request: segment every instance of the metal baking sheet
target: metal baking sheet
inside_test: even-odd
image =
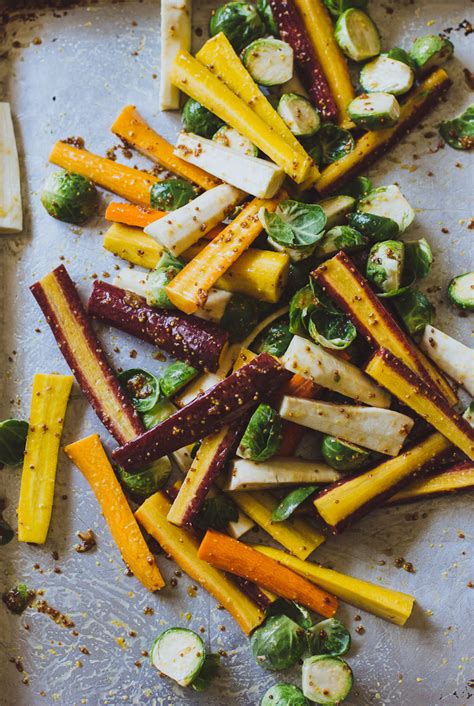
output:
[[[0,591],[20,581],[42,591],[49,604],[71,618],[76,628],[59,627],[48,615],[30,609],[17,618],[0,606],[0,702],[1,706],[131,704],[168,706],[184,704],[254,706],[267,688],[280,679],[299,682],[300,669],[274,676],[253,664],[248,643],[230,618],[201,587],[195,590],[187,576],[178,577],[178,586],[150,596],[125,570],[87,483],[61,452],[52,522],[47,543],[41,547],[12,543],[0,549]],[[102,153],[118,144],[109,128],[122,106],[132,102],[168,139],[175,139],[179,116],[158,112],[159,3],[154,0],[126,2],[62,3],[55,9],[37,9],[31,1],[26,12],[11,1],[0,32],[0,99],[11,101],[21,158],[25,224],[22,236],[0,237],[1,355],[0,417],[27,416],[34,372],[69,372],[27,286],[63,261],[86,298],[93,278],[113,276],[116,259],[101,248],[102,217],[80,229],[49,219],[39,201],[39,189],[48,170],[48,152],[56,138],[83,136],[89,149]],[[472,665],[472,579],[472,494],[377,511],[340,537],[327,541],[314,558],[342,571],[414,594],[418,600],[412,618],[403,629],[345,605],[340,616],[352,629],[354,644],[349,658],[357,680],[349,706],[376,704],[395,706],[463,706],[474,693]],[[472,156],[439,147],[436,126],[443,119],[460,112],[472,99],[462,69],[473,61],[472,36],[456,30],[451,33],[457,52],[448,69],[455,82],[448,98],[400,145],[370,171],[377,185],[397,181],[418,213],[409,238],[426,236],[434,248],[436,263],[425,285],[435,302],[439,326],[469,344],[473,320],[460,316],[446,302],[446,284],[452,276],[473,267],[472,231],[467,228],[473,209]],[[219,677],[203,695],[181,689],[168,680],[160,679],[142,654],[164,627],[177,624],[200,630],[211,651],[225,650]],[[457,27],[472,6],[462,0],[372,1],[370,9],[383,35],[383,46],[405,45],[418,35]],[[150,347],[101,326],[99,333],[116,366],[142,365],[153,370],[159,365]],[[98,430],[111,443],[76,386],[67,413],[64,443]],[[0,471],[0,497],[7,497],[6,517],[14,526],[20,470]],[[97,535],[98,549],[86,554],[75,553],[76,532],[91,527]],[[204,1],[194,11],[194,41],[199,46],[211,7]],[[169,579],[177,568],[162,555],[157,560]],[[416,573],[408,573],[394,565],[399,556],[413,563]],[[129,164],[143,163],[134,156]]]

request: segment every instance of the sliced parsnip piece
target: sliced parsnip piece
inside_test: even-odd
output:
[[[315,383],[346,396],[374,407],[389,408],[391,398],[389,394],[377,385],[356,366],[332,354],[321,346],[299,336],[295,335],[282,359],[283,365],[294,373],[311,380]]]
[[[180,106],[180,92],[170,81],[170,72],[178,53],[183,50],[189,52],[191,45],[191,0],[162,0],[161,5],[161,62],[160,85],[160,110],[177,110]]]
[[[302,484],[332,483],[343,477],[340,473],[324,463],[284,457],[272,459],[263,463],[257,463],[244,459],[235,459],[230,469],[229,479],[223,489],[230,491],[252,490],[276,487],[287,485]]]
[[[10,103],[0,102],[0,234],[22,232],[22,208],[20,175],[18,155],[10,107]]]
[[[285,396],[280,407],[280,415],[285,419],[321,432],[337,436],[345,440],[387,455],[396,456],[399,452],[414,422],[411,418],[401,413],[386,409],[330,403]]]
[[[421,348],[431,360],[438,365],[441,370],[467,390],[471,396],[474,396],[474,350],[465,345],[436,328],[430,325],[426,325],[420,345]]]
[[[285,177],[284,171],[272,162],[234,150],[215,141],[207,139],[191,133],[181,132],[176,143],[175,154],[184,160],[203,169],[218,178],[259,198],[272,198],[281,186]]]
[[[151,236],[164,247],[177,256],[193,245],[229,214],[235,206],[245,198],[245,192],[223,183],[203,193],[187,204],[170,213],[165,217],[152,223],[144,229],[144,233]]]

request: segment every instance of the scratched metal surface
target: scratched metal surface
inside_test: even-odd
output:
[[[253,664],[247,642],[231,620],[201,588],[191,597],[191,581],[184,575],[175,587],[150,596],[133,577],[124,576],[124,566],[86,483],[61,452],[51,529],[44,547],[21,546],[15,541],[0,549],[0,591],[20,581],[44,592],[44,599],[73,619],[78,636],[31,608],[18,618],[0,606],[0,705],[29,706],[40,704],[203,704],[255,705],[266,688],[279,679]],[[0,238],[1,321],[2,327],[0,417],[28,415],[32,376],[37,371],[69,372],[27,287],[63,260],[86,298],[93,274],[113,273],[116,260],[101,248],[102,217],[81,230],[54,221],[43,212],[37,193],[48,169],[48,152],[54,140],[73,135],[83,136],[89,149],[102,153],[116,144],[109,127],[123,105],[132,102],[166,136],[173,140],[179,119],[174,115],[158,113],[159,2],[146,0],[121,4],[101,3],[62,10],[44,10],[10,21],[3,27],[0,98],[12,101],[21,158],[26,227],[22,236]],[[353,622],[359,611],[344,605],[340,615],[351,627],[355,642],[349,658],[357,680],[349,705],[386,704],[392,706],[462,706],[472,695],[472,600],[474,593],[466,584],[473,579],[471,498],[467,495],[375,512],[338,539],[330,539],[316,557],[342,571],[415,594],[418,602],[408,626],[403,629],[361,612],[362,621]],[[447,149],[435,151],[438,140],[434,128],[441,119],[457,113],[471,101],[462,70],[472,59],[472,38],[455,31],[456,57],[447,68],[455,83],[447,101],[371,171],[377,184],[398,181],[418,214],[409,238],[427,236],[435,251],[436,265],[425,287],[441,287],[434,295],[439,326],[469,343],[473,319],[461,318],[445,302],[445,286],[452,276],[472,266],[472,232],[466,228],[472,210],[473,179],[467,155]],[[205,627],[204,637],[210,650],[226,650],[219,676],[210,690],[201,696],[160,679],[140,653],[165,626]],[[468,8],[462,0],[387,3],[371,3],[385,46],[406,45],[417,35],[458,25]],[[139,350],[133,364],[156,369],[151,348],[102,327],[99,334],[117,366],[130,367],[130,349]],[[96,430],[108,437],[75,386],[68,412],[63,442],[70,442]],[[0,472],[0,496],[8,499],[6,516],[14,526],[20,470]],[[76,532],[92,526],[99,542],[96,551],[81,555],[75,552]],[[399,555],[414,563],[415,575],[396,568],[393,562]],[[194,26],[206,27],[208,7],[201,7]],[[162,556],[157,559],[168,578],[176,568]],[[299,681],[299,668],[281,678]],[[23,673],[9,660],[22,657]],[[366,630],[361,636],[353,631],[358,624]],[[146,606],[154,609],[154,615],[144,615]],[[80,653],[84,645],[91,655]]]

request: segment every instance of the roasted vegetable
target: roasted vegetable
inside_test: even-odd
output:
[[[408,52],[403,49],[398,47],[394,47],[387,52],[384,56],[386,56],[391,59],[404,63],[411,68],[414,73],[417,74],[417,65]]]
[[[205,531],[212,529],[219,531],[225,531],[230,523],[238,520],[239,511],[232,499],[226,495],[215,495],[217,496],[207,498],[203,503],[199,511],[193,521],[193,526],[201,530]]]
[[[227,333],[213,323],[177,312],[163,311],[147,306],[144,299],[136,295],[113,286],[96,280],[88,304],[90,314],[122,330],[160,347],[175,357],[199,369],[217,370],[219,363],[219,358],[228,338]]]
[[[6,419],[0,423],[0,464],[15,466],[22,463],[24,454],[29,425],[27,421],[12,419]]]
[[[267,29],[267,33],[276,37],[279,37],[279,31],[278,26],[273,15],[272,9],[270,5],[269,0],[257,0],[256,5],[257,10],[259,14]]]
[[[346,224],[348,214],[352,212],[356,207],[356,200],[354,197],[346,195],[340,195],[321,200],[319,203],[325,214],[327,219],[327,228],[331,228],[338,225],[342,225]]]
[[[242,294],[235,293],[232,297],[228,305],[220,322],[221,327],[229,333],[229,340],[234,343],[244,340],[248,333],[258,324],[258,305],[257,300]]]
[[[260,706],[309,706],[309,703],[301,690],[295,685],[288,683],[279,683],[269,688],[264,694],[260,703]]]
[[[234,461],[229,467],[229,478],[225,486],[225,490],[232,491],[256,490],[267,488],[279,489],[289,485],[325,483],[337,482],[342,477],[339,473],[320,461],[309,461],[293,457],[287,458],[279,456],[276,458],[262,462],[251,461],[242,458]]]
[[[426,35],[416,39],[413,44],[409,53],[411,58],[415,62],[420,73],[425,73],[442,64],[446,61],[453,55],[454,49],[453,43],[446,38],[435,35]]]
[[[350,7],[339,16],[335,27],[335,36],[337,42],[345,54],[351,59],[355,61],[364,61],[379,54],[381,49],[380,38],[376,26],[368,15],[360,9]]]
[[[35,590],[28,589],[27,584],[21,583],[2,593],[2,600],[9,611],[18,615],[24,612],[24,611],[30,604],[33,600],[36,594]]]
[[[240,152],[247,156],[256,157],[258,156],[258,148],[247,138],[242,135],[236,130],[226,125],[224,125],[216,131],[212,137],[213,140],[226,147],[235,151]]]
[[[195,378],[198,372],[195,368],[182,362],[175,362],[168,366],[160,378],[159,383],[160,388],[163,395],[168,398],[172,398],[176,394],[192,380]]]
[[[62,170],[52,173],[46,180],[41,193],[41,203],[52,217],[65,222],[78,225],[83,223],[97,212],[99,197],[94,183],[86,177],[72,172]]]
[[[344,472],[355,471],[367,464],[371,457],[370,452],[366,449],[333,436],[325,435],[322,442],[321,451],[324,458],[331,467]]]
[[[271,213],[266,209],[260,210],[259,217],[268,236],[269,241],[275,249],[287,251],[292,260],[299,260],[310,256],[323,236],[326,223],[326,217],[322,208],[316,204],[309,204],[287,199],[278,205],[275,212]]]
[[[290,374],[282,368],[281,364],[266,353],[262,353],[154,428],[113,452],[114,460],[128,470],[138,469],[155,459],[168,454],[182,447],[199,440],[241,417],[245,412],[256,404],[263,395],[268,395],[277,390],[288,378]]]
[[[330,618],[314,625],[306,632],[310,646],[311,654],[328,654],[332,656],[343,656],[349,651],[351,644],[351,635],[344,625],[337,618]]]
[[[388,240],[375,243],[370,250],[366,268],[366,273],[367,279],[373,283],[377,289],[385,293],[397,292],[401,287],[402,275],[404,267],[405,247],[403,242],[394,240]]]
[[[168,399],[161,397],[152,408],[148,411],[141,413],[142,422],[146,430],[151,429],[169,417],[176,411],[176,407]]]
[[[261,403],[252,415],[238,447],[237,454],[243,458],[258,462],[263,462],[275,455],[280,445],[281,439],[281,420],[279,414],[269,405],[265,403]]]
[[[272,522],[279,522],[287,520],[301,504],[307,500],[312,495],[316,493],[320,486],[314,485],[310,485],[297,488],[291,491],[282,499],[277,507],[272,511]]]
[[[365,10],[368,4],[368,0],[324,0],[325,5],[333,16],[337,17],[347,10],[347,9],[356,7]]]
[[[350,226],[341,225],[332,228],[326,232],[323,241],[317,247],[314,253],[317,258],[324,258],[334,254],[341,250],[351,252],[367,245],[368,241],[368,237],[364,235],[354,228]]]
[[[293,93],[284,93],[280,98],[277,109],[278,113],[295,136],[302,137],[308,137],[313,135],[320,129],[320,119],[319,114],[310,101],[303,96]]]
[[[118,377],[123,387],[135,408],[139,412],[147,412],[153,408],[157,402],[160,396],[160,387],[159,380],[152,374],[142,369],[137,368],[127,370],[120,373]]]
[[[273,37],[258,38],[246,46],[242,53],[241,58],[244,65],[256,83],[265,86],[271,86],[280,85],[290,80],[293,75],[293,50],[291,46],[285,42]]]
[[[335,349],[345,349],[356,339],[357,332],[352,322],[329,301],[329,305],[322,293],[314,294],[312,287],[308,285],[294,294],[291,300],[289,313],[290,321],[290,332],[297,334],[303,334],[307,332],[315,341],[325,347]]]
[[[372,190],[358,202],[357,210],[349,215],[348,218],[352,225],[373,240],[386,240],[396,238],[408,228],[414,220],[415,214],[414,210],[403,195],[398,186],[390,185],[376,188]]]
[[[420,343],[421,348],[435,364],[451,378],[464,387],[473,398],[474,396],[474,349],[470,348],[459,341],[449,336],[440,330],[428,324],[424,331],[422,339]]]
[[[174,308],[166,292],[166,287],[171,281],[184,267],[184,263],[167,251],[164,251],[155,269],[148,273],[146,277],[146,290],[147,294],[146,298],[147,302],[150,306],[161,308]]]
[[[211,138],[216,132],[220,128],[224,125],[223,121],[197,101],[189,97],[184,106],[182,113],[182,118],[183,126],[186,131],[199,135],[206,138]]]
[[[327,122],[321,128],[317,134],[317,139],[319,143],[321,152],[321,163],[326,165],[335,162],[348,154],[355,148],[355,142],[351,133],[347,130]]]
[[[303,691],[304,695],[312,701],[316,701],[321,705],[333,706],[339,704],[347,698],[353,686],[353,676],[352,671],[348,664],[340,658],[327,655],[317,655],[304,660],[302,671]]]
[[[441,123],[439,130],[442,137],[449,145],[455,149],[468,151],[474,149],[474,105],[471,105],[461,114],[455,118]]]
[[[264,624],[255,631],[251,637],[250,643],[255,662],[265,669],[272,671],[279,671],[293,666],[302,658],[307,646],[305,632],[298,624],[285,615],[269,617]]]
[[[167,484],[172,470],[171,463],[166,456],[154,462],[142,471],[133,474],[129,473],[118,465],[116,471],[122,486],[134,499],[141,502],[162,488]]]
[[[206,653],[204,643],[201,637],[189,629],[174,627],[166,630],[157,637],[150,651],[151,662],[159,671],[175,681],[181,686],[185,687],[190,685],[199,674],[204,664]]]
[[[186,204],[195,198],[199,194],[199,189],[189,182],[182,179],[168,179],[155,183],[152,187],[150,193],[150,204],[153,209],[167,212],[175,210]]]
[[[358,201],[360,199],[364,197],[373,189],[373,185],[371,181],[368,177],[364,176],[357,176],[353,179],[344,185],[344,190],[345,194],[352,197]]]
[[[426,326],[432,323],[434,316],[434,308],[426,296],[418,290],[410,287],[408,290],[402,293],[393,300],[395,308],[405,327],[410,335],[414,335],[424,330]]]
[[[355,124],[359,127],[374,131],[387,129],[396,125],[400,117],[400,106],[395,96],[387,92],[373,92],[360,95],[353,100],[348,107],[348,114]]]
[[[289,323],[287,319],[283,319],[270,325],[257,339],[253,348],[257,353],[266,352],[275,356],[280,357],[285,353],[294,335],[289,331]]]
[[[453,304],[462,309],[474,310],[474,272],[467,272],[453,278],[450,282],[448,288],[448,295]]]
[[[230,2],[216,9],[212,14],[209,26],[209,35],[214,36],[220,32],[224,33],[236,51],[239,52],[251,42],[266,34],[266,28],[256,8],[250,3],[234,1],[236,2]]]
[[[403,94],[410,90],[414,81],[414,71],[406,61],[399,60],[386,54],[382,54],[372,61],[364,65],[360,73],[360,82],[364,91],[369,92],[379,92],[397,95]]]

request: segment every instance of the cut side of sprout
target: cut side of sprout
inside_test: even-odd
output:
[[[183,628],[170,628],[157,637],[153,645],[150,656],[153,665],[162,673],[174,680],[180,685],[184,687],[188,686],[198,674],[204,662],[205,656],[205,647],[201,638],[193,631]]]
[[[390,93],[382,92],[375,92],[360,95],[351,102],[348,107],[348,114],[355,124],[369,130],[376,130],[385,129],[394,126],[398,121],[400,117],[400,106],[395,96]]]
[[[358,202],[358,211],[391,219],[398,225],[400,232],[404,232],[411,224],[415,217],[415,212],[397,185],[389,185],[376,188],[365,197]]]
[[[381,55],[374,60],[366,64],[362,69],[360,73],[360,83],[365,92],[382,92],[397,95],[403,94],[410,90],[414,81],[414,72],[406,63],[390,58],[386,55]]]
[[[351,669],[345,661],[338,657],[323,655],[317,655],[304,660],[302,671],[302,683],[304,696],[319,704],[334,706],[344,701],[349,694],[353,684],[353,677]]]
[[[320,117],[318,112],[307,98],[294,93],[288,93],[281,96],[277,110],[279,114],[293,134],[300,137],[313,135],[317,132],[320,126]]]
[[[361,10],[354,8],[349,8],[343,13],[338,18],[335,29],[335,34],[336,40],[343,51],[349,58],[357,62],[366,60],[378,55],[381,49],[380,38],[376,26],[369,16]]]
[[[222,145],[247,156],[256,157],[258,156],[258,149],[251,141],[236,130],[226,125],[220,128],[213,136],[212,139]]]
[[[271,86],[280,85],[290,80],[293,74],[293,49],[288,43],[272,37],[257,39],[249,44],[242,53],[242,62],[256,83],[266,86]]]
[[[342,225],[346,223],[346,215],[355,209],[356,203],[356,199],[351,196],[343,195],[337,196],[325,199],[318,204],[323,210],[327,218],[326,229],[328,230],[338,225]]]

